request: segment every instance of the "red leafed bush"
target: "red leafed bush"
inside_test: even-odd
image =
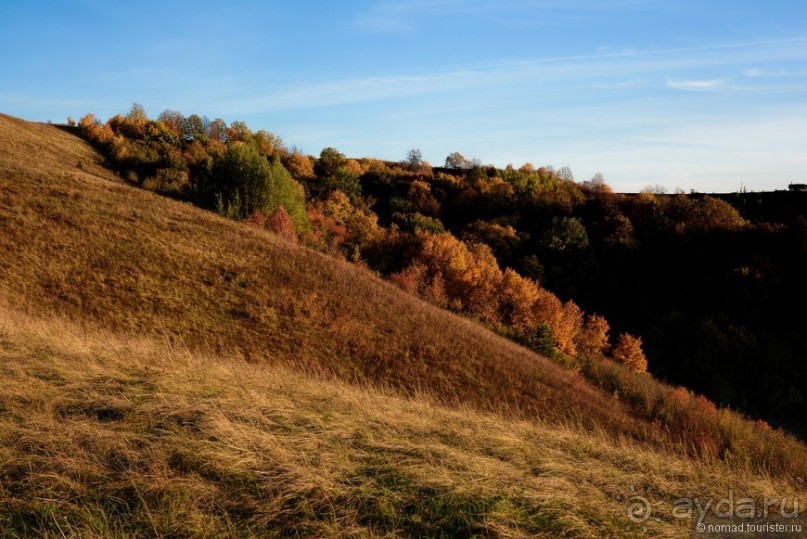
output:
[[[296,243],[298,239],[294,229],[294,225],[286,209],[281,205],[266,220],[265,226],[270,230],[287,240]]]

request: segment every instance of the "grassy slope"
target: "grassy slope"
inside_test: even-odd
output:
[[[482,408],[540,414],[547,419],[574,416],[583,421],[611,426],[615,430],[639,434],[648,427],[634,423],[617,401],[575,379],[573,374],[469,321],[436,308],[406,294],[363,269],[287,243],[269,233],[86,172],[75,165],[97,159],[82,141],[54,127],[0,117],[0,293],[12,306],[35,313],[57,312],[117,331],[172,338],[193,349],[224,353],[235,351],[257,361],[279,361],[351,381],[366,381],[392,386],[407,392],[430,391],[449,401],[471,403]]]
[[[489,534],[614,535],[627,523],[618,498],[631,484],[654,487],[662,504],[686,495],[722,495],[730,485],[751,495],[791,493],[794,486],[720,466],[692,463],[621,437],[640,439],[658,434],[658,427],[633,420],[617,400],[585,384],[579,377],[469,322],[420,302],[356,267],[283,242],[269,234],[118,183],[97,164],[99,158],[82,141],[60,129],[0,116],[0,303],[5,304],[0,317],[0,519],[0,524],[61,534],[60,527],[88,533],[200,534],[253,527],[254,533],[282,529],[310,534],[478,532]],[[660,534],[682,533],[679,523],[651,522]],[[66,325],[26,321],[28,316],[71,319]],[[518,422],[517,417],[540,416],[541,423]],[[135,342],[98,331],[146,338]],[[360,382],[376,388],[360,390],[343,382]],[[502,412],[513,419],[482,415],[480,411]],[[406,402],[390,393],[420,396]],[[170,342],[181,354],[154,342]]]
[[[84,330],[64,321],[41,321],[0,307],[0,528],[6,535],[107,537],[140,536],[434,536],[461,537],[473,534],[507,537],[687,536],[689,521],[672,518],[672,501],[682,496],[721,499],[729,490],[759,498],[798,495],[785,483],[652,451],[634,442],[574,427],[519,420],[438,405],[426,398],[404,399],[379,390],[317,380],[284,368],[198,355],[148,339],[130,338]],[[625,519],[626,498],[632,496],[631,485],[640,491],[650,488],[655,518],[638,527]]]

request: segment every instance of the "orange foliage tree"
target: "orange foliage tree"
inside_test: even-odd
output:
[[[401,287],[438,303],[444,303],[454,309],[466,312],[519,337],[533,345],[546,338],[545,331],[549,331],[552,345],[562,354],[569,357],[576,357],[584,322],[583,311],[572,301],[563,303],[556,296],[533,281],[520,275],[511,269],[501,270],[489,246],[477,243],[466,244],[449,233],[434,234],[417,232],[418,245],[414,259],[409,266],[392,277]],[[586,346],[604,349],[605,345],[597,342],[594,335],[585,342]],[[600,319],[595,318],[590,330],[594,334]]]
[[[295,180],[303,182],[312,180],[315,176],[313,161],[307,156],[297,151],[295,151],[283,157],[282,161],[284,166],[292,175]]]
[[[610,326],[604,317],[596,314],[589,314],[586,318],[581,332],[578,334],[576,342],[578,353],[581,357],[588,359],[603,359],[610,346],[609,339]]]
[[[498,323],[498,302],[496,293],[501,276],[501,271],[489,248],[480,244],[468,246],[449,233],[433,234],[418,231],[419,249],[416,259],[427,268],[429,278],[433,279],[438,277],[444,281],[447,298],[453,309],[466,311],[489,323]]]
[[[534,330],[539,326],[539,321],[533,308],[541,292],[538,285],[533,281],[522,276],[509,268],[504,271],[499,290],[500,304],[500,315],[502,322],[520,333],[525,334]]]
[[[616,361],[630,367],[637,372],[646,372],[648,364],[642,348],[642,341],[640,337],[635,337],[626,333],[621,333],[612,351],[612,358]]]
[[[308,204],[308,218],[311,223],[313,232],[308,242],[313,246],[341,253],[351,260],[359,260],[363,249],[374,242],[378,237],[381,231],[378,225],[376,214],[365,208],[361,208],[354,205],[345,193],[339,190],[335,190],[328,195],[326,200],[314,200]]]

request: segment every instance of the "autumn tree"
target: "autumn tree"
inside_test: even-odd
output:
[[[612,357],[616,362],[624,364],[630,367],[637,372],[646,372],[648,365],[647,360],[642,349],[642,339],[639,337],[635,337],[627,333],[621,333],[618,338],[612,350]]]
[[[286,155],[282,156],[282,161],[284,166],[291,174],[294,179],[300,182],[307,182],[315,178],[314,166],[312,160],[307,156],[298,151],[294,151]]]
[[[453,169],[458,170],[466,170],[474,167],[474,163],[466,158],[459,152],[453,152],[446,157],[445,164],[445,168]]]
[[[584,312],[573,300],[569,300],[564,303],[562,308],[558,326],[553,330],[555,337],[558,349],[572,359],[577,356],[578,352],[577,348],[578,338],[583,328]]]
[[[569,181],[574,181],[574,175],[570,167],[564,166],[557,170],[556,174],[558,178]]]
[[[146,124],[148,123],[148,117],[142,105],[134,103],[125,118],[126,122],[125,123],[129,131],[128,136],[131,138],[138,138],[143,136]]]
[[[461,237],[465,241],[474,241],[484,243],[490,246],[500,263],[506,264],[511,258],[521,244],[521,239],[513,226],[509,225],[505,225],[483,220],[477,220],[466,226]]]
[[[407,195],[407,199],[411,205],[412,210],[430,216],[438,216],[440,212],[440,204],[433,195],[431,186],[428,182],[421,180],[414,180],[410,186]]]
[[[182,120],[182,135],[188,140],[202,139],[202,138],[206,137],[205,126],[202,117],[197,114],[192,114]]]
[[[533,281],[522,276],[508,268],[503,273],[499,288],[499,309],[502,322],[520,334],[525,335],[534,330],[540,325],[533,307],[540,294],[539,286]]]
[[[585,317],[585,322],[576,340],[577,351],[579,356],[586,359],[603,359],[610,346],[609,339],[610,326],[605,318],[597,314],[591,314]]]
[[[448,299],[442,274],[438,273],[434,274],[430,274],[429,269],[422,263],[416,261],[400,272],[390,276],[390,280],[396,284],[402,289],[407,292],[418,296],[440,307],[444,308],[448,306]]]
[[[183,136],[182,127],[185,118],[180,112],[167,109],[158,115],[158,120],[164,124],[179,137]]]
[[[259,130],[258,132],[254,133],[252,138],[253,142],[262,153],[269,157],[279,154],[281,157],[287,153],[287,149],[285,147],[281,138],[270,132],[265,130]]]
[[[748,225],[748,223],[740,214],[737,209],[732,206],[728,203],[715,197],[705,196],[702,199],[696,200],[692,209],[692,218],[690,222],[690,228],[702,231],[719,230],[738,230]]]
[[[308,217],[312,226],[313,238],[313,244],[325,248],[331,247],[340,252],[350,260],[359,260],[363,249],[375,241],[380,232],[377,222],[377,215],[365,208],[361,208],[354,205],[346,194],[338,190],[334,190],[325,201],[315,200],[308,204]]]
[[[229,142],[251,142],[253,138],[253,133],[243,121],[233,121],[225,132],[226,140]]]
[[[108,124],[104,124],[97,119],[93,114],[87,114],[80,119],[78,125],[79,130],[82,135],[95,144],[106,145],[110,144],[116,136]]]
[[[420,168],[423,163],[422,154],[420,149],[410,149],[407,153],[405,162],[410,170],[416,170]]]
[[[590,180],[581,183],[581,187],[588,192],[595,194],[609,194],[613,193],[611,187],[606,183],[603,175],[599,172],[596,172]]]
[[[533,314],[539,325],[532,340],[543,349],[546,344],[551,344],[555,350],[571,356],[576,350],[574,342],[575,335],[569,332],[576,326],[574,319],[570,325],[567,316],[573,314],[573,309],[564,310],[564,304],[559,298],[543,287],[539,287],[537,295],[532,307]]]
[[[425,288],[436,279],[442,281],[449,306],[457,310],[465,311],[491,323],[499,323],[498,302],[498,289],[502,274],[492,253],[488,247],[481,244],[467,245],[449,233],[434,234],[419,232],[415,235],[418,240],[418,248],[412,264],[422,264],[426,269],[423,276]]]
[[[471,254],[468,270],[465,276],[466,285],[466,291],[464,295],[467,310],[486,321],[495,324],[500,322],[499,314],[500,300],[498,293],[499,285],[502,278],[502,273],[497,260],[490,247],[482,243],[472,243],[467,247]]]
[[[325,199],[333,190],[340,190],[354,200],[361,196],[361,185],[359,181],[360,169],[353,164],[341,153],[334,148],[329,147],[322,150],[319,158],[314,166],[314,171],[316,175],[316,180],[310,184],[312,195]]]
[[[227,130],[228,128],[225,122],[221,118],[217,118],[212,121],[208,121],[205,119],[201,119],[202,136],[206,137],[209,145],[214,143],[220,144],[225,142],[227,137]]]

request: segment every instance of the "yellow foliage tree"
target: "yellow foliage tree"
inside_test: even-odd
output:
[[[612,358],[616,361],[630,367],[637,372],[646,372],[648,364],[642,348],[642,341],[640,337],[635,337],[627,333],[620,334],[612,351]]]
[[[417,232],[419,247],[414,263],[422,264],[426,270],[429,281],[440,280],[444,289],[447,302],[452,308],[470,313],[487,322],[495,324],[499,322],[499,305],[498,294],[502,273],[491,251],[487,246],[480,244],[467,245],[449,233],[432,234],[424,232]]]
[[[368,210],[355,207],[346,194],[338,190],[334,190],[325,201],[316,201],[309,204],[308,216],[314,230],[314,245],[321,243],[340,249],[349,259],[358,260],[361,254],[361,250],[376,239],[380,232],[376,214]]]
[[[504,271],[499,290],[499,304],[500,316],[503,323],[510,326],[518,332],[525,334],[537,328],[539,324],[533,308],[540,294],[539,288],[537,284],[508,268]]]
[[[564,303],[551,292],[537,285],[533,289],[536,298],[531,308],[532,314],[531,322],[537,327],[544,325],[551,331],[554,345],[559,352],[572,358],[577,355],[577,340],[583,326],[583,312],[572,300]]]
[[[596,314],[592,314],[587,316],[581,332],[578,335],[576,343],[578,355],[584,358],[591,359],[603,359],[610,346],[609,341],[609,335],[610,327],[606,319],[602,316]]]
[[[102,124],[98,122],[93,114],[87,114],[81,118],[78,124],[79,129],[83,136],[92,142],[98,144],[105,144],[109,143],[115,138],[115,134],[107,124]]]
[[[305,181],[313,179],[315,176],[314,168],[312,160],[308,157],[299,152],[296,151],[283,157],[282,161],[284,166],[292,175],[295,180],[300,181]]]
[[[554,330],[557,347],[563,353],[571,357],[577,356],[577,348],[576,344],[583,325],[583,312],[575,302],[568,300],[562,307],[559,326]]]

